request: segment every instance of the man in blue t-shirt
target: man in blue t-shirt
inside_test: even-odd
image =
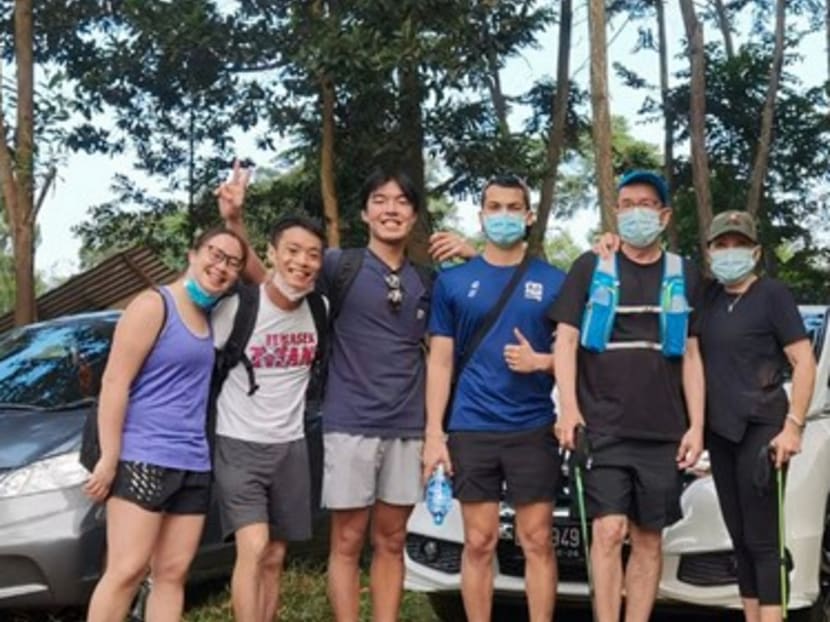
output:
[[[521,264],[525,253],[523,239],[532,217],[527,186],[515,175],[492,179],[484,189],[480,216],[487,243],[483,253],[466,264],[441,273],[435,285],[429,326],[430,352],[427,370],[427,422],[424,456],[425,478],[441,463],[454,475],[454,493],[462,506],[465,540],[462,561],[462,592],[467,618],[473,622],[490,620],[493,585],[493,557],[499,534],[499,504],[504,483],[508,500],[516,509],[517,533],[526,558],[527,593],[530,618],[533,622],[552,619],[556,584],[556,569],[551,536],[552,512],[560,465],[557,443],[553,435],[554,409],[551,395],[553,387],[552,322],[545,316],[564,280],[564,273],[539,259],[531,259],[499,315],[458,375],[448,425],[448,445],[442,427],[451,389],[451,379],[473,337]]]

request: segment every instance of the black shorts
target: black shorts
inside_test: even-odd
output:
[[[168,468],[140,462],[122,461],[118,464],[111,495],[134,503],[151,512],[173,514],[206,514],[209,508],[210,496],[211,473]]]
[[[513,506],[539,502],[551,502],[555,499],[560,475],[561,461],[557,443],[550,424],[539,428],[516,432],[451,432],[449,438],[449,450],[454,472],[453,482],[454,496],[461,502],[501,501],[502,487],[506,483],[506,498]]]
[[[242,527],[259,523],[267,523],[271,540],[288,541],[310,540],[312,533],[312,501],[310,464],[306,440],[302,439],[283,443],[258,443],[217,435],[216,442],[214,471],[219,501],[223,535],[227,540]]]
[[[678,470],[676,460],[678,442],[672,442],[623,439],[589,432],[592,455],[592,462],[584,477],[587,511],[592,518],[608,515],[625,515],[635,524],[643,529],[659,530],[674,523],[681,518],[680,497],[682,490],[682,472]]]

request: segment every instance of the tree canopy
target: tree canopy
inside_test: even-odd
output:
[[[592,92],[570,52],[570,36],[588,25],[587,5],[566,0],[311,0],[303,2],[187,0],[148,3],[137,0],[43,0],[33,4],[33,60],[50,82],[35,89],[35,179],[61,160],[53,154],[80,151],[118,155],[132,153],[139,178],[125,171],[112,181],[112,200],[90,207],[88,220],[76,227],[84,266],[135,243],[147,243],[175,264],[195,231],[217,221],[211,192],[227,170],[237,149],[234,139],[244,133],[257,139],[258,180],[251,189],[248,208],[255,238],[261,244],[269,223],[278,215],[298,208],[336,228],[335,242],[350,246],[366,240],[357,197],[362,179],[376,166],[399,167],[410,174],[433,207],[419,225],[412,252],[423,255],[425,235],[457,206],[474,200],[487,177],[507,171],[526,177],[543,209],[533,248],[551,226],[561,226],[582,209],[595,210],[598,227],[607,181],[632,166],[661,169],[669,176],[676,222],[668,243],[699,258],[701,233],[713,211],[750,206],[759,219],[767,271],[787,278],[803,301],[824,301],[828,295],[826,225],[830,149],[827,87],[800,83],[797,39],[825,28],[825,2],[801,0],[779,4],[754,0],[685,1],[615,0],[591,17],[591,31],[612,41],[624,29],[636,31],[636,46],[623,52],[608,43],[608,69],[598,65],[592,82],[594,107],[606,72],[612,70],[618,92],[610,92],[610,123],[592,113]],[[517,92],[505,88],[505,73],[511,62],[539,49],[551,51],[543,70]],[[17,64],[14,19],[18,2],[0,1],[5,61]],[[614,101],[621,97],[642,99],[637,119],[620,119]],[[660,146],[639,139],[638,123],[659,123],[665,130]],[[667,14],[679,24],[682,9],[685,40],[672,42],[666,35]],[[660,83],[638,71],[646,54],[660,65]],[[13,98],[4,99],[4,109],[14,132]],[[165,191],[177,191],[175,200],[145,184],[150,177]]]

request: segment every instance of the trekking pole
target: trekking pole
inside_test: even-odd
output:
[[[787,621],[788,617],[787,560],[785,542],[784,490],[783,481],[783,467],[776,467],[777,493],[778,527],[780,580],[782,619]]]
[[[597,622],[596,612],[594,604],[594,592],[588,530],[588,524],[582,475],[582,468],[589,468],[590,460],[588,443],[582,426],[578,426],[574,432],[575,436],[574,441],[575,449],[572,453],[573,471],[584,552],[589,593],[589,600],[593,621]]]

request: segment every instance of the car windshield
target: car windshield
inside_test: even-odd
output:
[[[0,408],[15,409],[56,409],[85,403],[96,397],[100,389],[100,380],[106,361],[116,320],[115,316],[81,318],[36,324],[10,330],[0,335]]]

